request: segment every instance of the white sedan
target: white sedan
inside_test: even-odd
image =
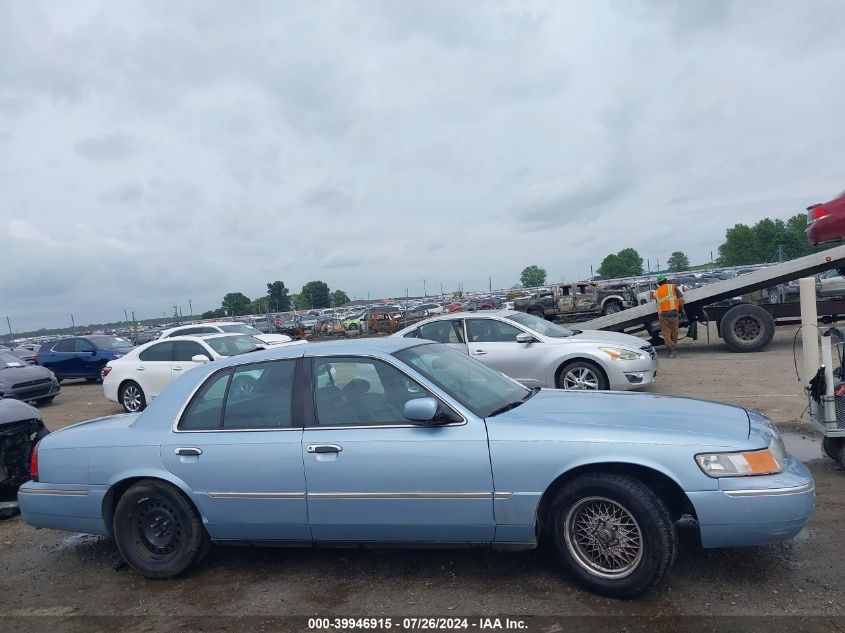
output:
[[[142,411],[151,399],[155,397],[176,378],[198,365],[222,358],[264,349],[268,346],[256,337],[240,334],[215,334],[173,337],[157,340],[135,348],[119,359],[108,362],[102,371],[104,395],[109,400],[121,404],[126,411],[132,413]]]
[[[256,328],[241,322],[217,322],[199,323],[175,327],[163,331],[158,339],[171,338],[177,336],[193,336],[205,334],[223,333],[230,334],[242,334],[254,337],[269,345],[275,345],[291,342],[292,337],[281,334],[265,334]]]

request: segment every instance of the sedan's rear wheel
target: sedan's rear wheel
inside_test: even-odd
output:
[[[140,385],[133,381],[128,381],[121,386],[119,396],[119,400],[125,411],[129,413],[137,413],[144,410],[146,403],[145,395]]]
[[[579,477],[565,484],[552,503],[550,511],[550,532],[563,567],[586,589],[602,595],[618,598],[631,598],[646,592],[656,585],[670,568],[675,555],[677,537],[671,516],[662,500],[649,488],[637,479],[624,476],[599,473]]]
[[[144,480],[132,485],[119,499],[114,517],[114,537],[119,551],[130,567],[148,578],[168,578],[179,574],[202,558],[208,550],[209,537],[196,510],[180,491],[165,482],[154,480]]]
[[[576,361],[565,366],[559,373],[557,386],[559,389],[572,390],[607,390],[609,386],[608,381],[603,371],[596,365],[588,361]]]

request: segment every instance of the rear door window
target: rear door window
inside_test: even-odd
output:
[[[76,339],[64,339],[59,341],[53,346],[52,351],[55,352],[75,352],[75,343]]]
[[[151,346],[139,354],[139,360],[147,362],[155,361],[164,362],[169,362],[173,360],[174,342],[163,342]]]
[[[174,341],[173,361],[178,362],[191,362],[193,357],[197,355],[201,355],[211,360],[213,360],[206,350],[198,343],[194,341]]]

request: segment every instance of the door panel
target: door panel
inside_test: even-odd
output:
[[[468,347],[470,356],[477,359],[528,386],[546,387],[546,347],[544,343],[537,341],[530,343],[519,343],[514,338],[524,331],[509,324],[492,319],[466,319],[467,327]]]
[[[493,540],[493,488],[484,420],[440,426],[411,425],[401,414],[404,401],[429,395],[426,390],[387,362],[374,359],[315,359],[314,378],[316,382],[315,405],[319,426],[305,428],[302,447],[308,491],[308,513],[314,541],[420,542],[488,542]]]
[[[309,541],[311,537],[307,516],[305,479],[302,458],[302,430],[298,419],[294,419],[292,400],[295,359],[248,364],[218,372],[209,378],[188,407],[180,422],[182,432],[169,432],[162,444],[161,456],[166,467],[190,487],[210,535],[217,539]],[[236,390],[231,385],[251,380],[251,390]]]

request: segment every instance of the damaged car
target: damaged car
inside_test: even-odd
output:
[[[16,489],[31,478],[30,467],[30,459],[36,443],[49,433],[43,422],[40,412],[33,406],[16,400],[4,399],[0,401],[0,489]]]
[[[51,370],[41,366],[28,364],[22,359],[8,352],[0,351],[0,399],[15,399],[30,402],[44,403],[52,401],[60,391],[60,385],[55,375]]]

